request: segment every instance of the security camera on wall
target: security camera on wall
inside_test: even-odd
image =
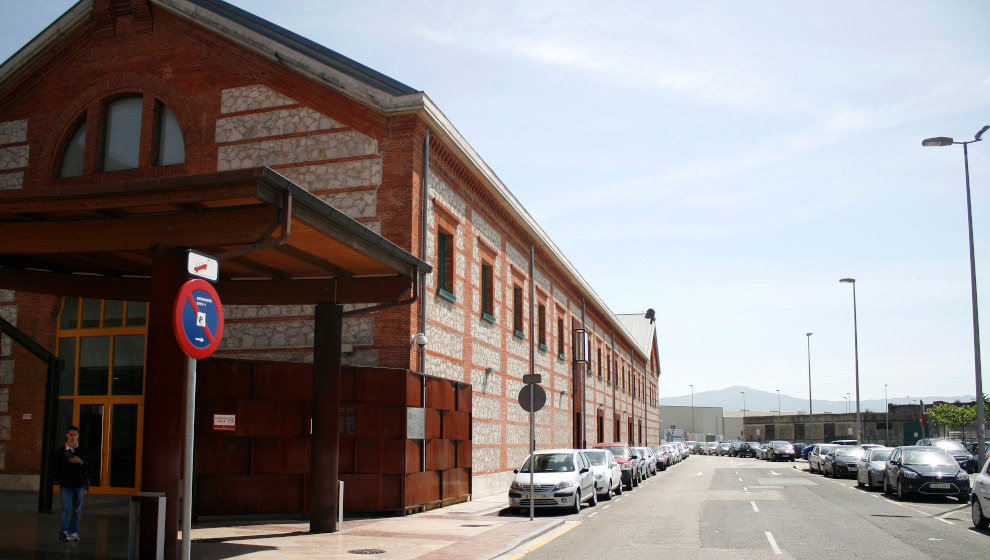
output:
[[[428,344],[428,339],[424,333],[418,333],[412,336],[412,342],[415,343],[418,347],[423,348]]]

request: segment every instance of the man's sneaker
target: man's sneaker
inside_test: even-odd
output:
[[[59,539],[63,542],[69,542],[69,533],[66,531],[61,531],[59,535]]]
[[[74,543],[78,543],[80,539],[78,533],[71,533],[68,538],[70,542]]]

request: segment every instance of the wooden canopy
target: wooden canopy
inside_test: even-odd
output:
[[[150,301],[152,256],[157,249],[190,248],[217,258],[221,264],[217,289],[226,304],[386,303],[398,300],[422,274],[433,268],[270,169],[256,168],[203,175],[31,190],[28,197],[24,191],[0,191],[0,288],[39,293],[141,301]]]

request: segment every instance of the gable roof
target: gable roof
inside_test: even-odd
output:
[[[655,339],[655,322],[647,318],[641,313],[635,314],[619,314],[615,316],[618,320],[632,336],[632,340],[639,350],[648,358],[651,354]]]

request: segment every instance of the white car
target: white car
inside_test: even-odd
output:
[[[973,525],[980,529],[987,529],[990,525],[990,460],[987,460],[982,470],[978,473],[973,482],[971,497],[971,510]]]
[[[533,495],[533,506],[537,508],[560,507],[568,509],[575,513],[580,512],[581,504],[587,500],[591,506],[597,505],[597,493],[595,489],[595,478],[588,459],[583,451],[574,449],[551,449],[534,453],[532,457],[527,457],[520,469],[514,469],[515,477],[508,492],[510,511],[519,513],[530,507],[530,495]],[[531,476],[533,481],[530,487]]]
[[[607,449],[582,449],[590,464],[595,478],[595,488],[600,500],[610,500],[613,492],[618,496],[623,492],[622,483],[621,468],[615,459],[611,451]]]

